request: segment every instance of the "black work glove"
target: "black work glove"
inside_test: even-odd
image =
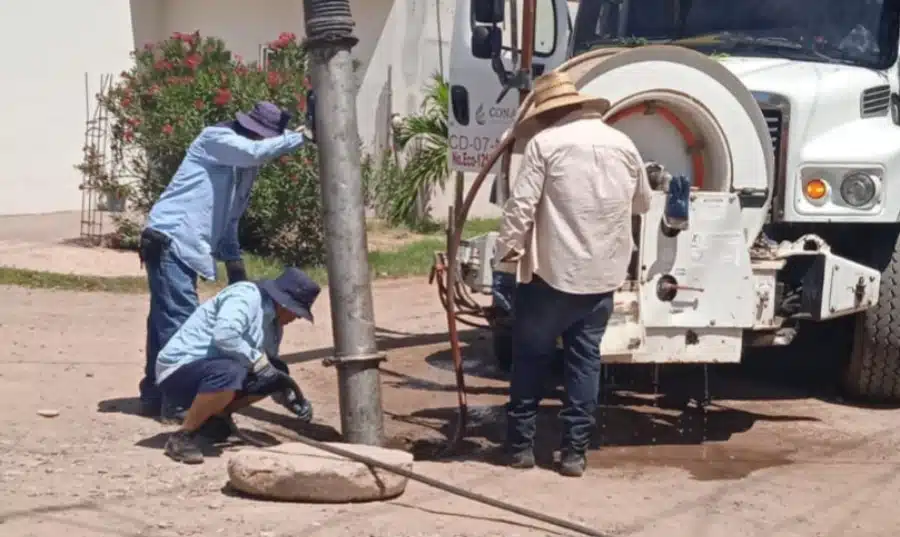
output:
[[[313,409],[311,404],[302,393],[297,393],[291,385],[294,383],[285,381],[286,387],[272,394],[272,400],[281,405],[294,414],[302,421],[307,423],[311,421],[313,416]],[[289,370],[287,364],[278,358],[270,358],[271,365],[285,376],[289,378]]]
[[[236,261],[229,261],[225,262],[225,266],[229,285],[237,282],[246,281],[248,278],[243,260],[238,260]]]
[[[244,391],[249,395],[264,396],[271,396],[274,401],[287,409],[298,417],[302,422],[309,423],[313,417],[313,409],[311,404],[299,389],[289,375],[287,365],[278,358],[270,358],[263,356],[253,365],[245,385]]]
[[[313,417],[313,408],[310,402],[302,394],[297,394],[293,388],[287,388],[272,395],[273,400],[287,409],[295,415],[304,423],[308,423],[312,421]]]
[[[287,384],[282,377],[283,373],[273,366],[269,358],[263,354],[256,361],[248,364],[250,370],[244,385],[243,391],[249,395],[260,396],[267,396],[282,390],[286,387]]]

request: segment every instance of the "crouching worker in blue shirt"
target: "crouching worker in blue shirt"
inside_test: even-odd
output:
[[[141,411],[144,415],[166,419],[180,419],[184,411],[159,397],[155,375],[157,355],[180,326],[199,305],[196,289],[198,275],[207,280],[216,280],[216,259],[225,262],[229,284],[247,279],[238,238],[239,222],[249,203],[251,192],[261,166],[274,159],[297,150],[304,142],[303,133],[286,130],[291,114],[268,102],[259,102],[250,113],[239,113],[235,120],[205,128],[187,149],[185,157],[173,178],[151,210],[140,240],[140,257],[147,271],[150,296],[144,377],[140,384]]]
[[[288,268],[276,280],[246,281],[230,285],[201,305],[176,332],[159,354],[156,365],[156,376],[158,387],[165,398],[188,409],[180,429],[169,438],[165,447],[166,454],[176,461],[192,464],[204,462],[198,437],[207,436],[200,429],[230,430],[231,414],[270,395],[280,403],[293,411],[301,420],[310,421],[313,409],[301,394],[293,391],[287,372],[287,365],[277,357],[284,327],[299,317],[313,321],[311,310],[321,288],[298,268]]]

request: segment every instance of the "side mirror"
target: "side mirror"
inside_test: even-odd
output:
[[[505,16],[504,9],[506,0],[471,0],[471,10],[473,14],[475,22],[479,24],[498,24],[503,23]]]
[[[473,57],[480,59],[491,59],[499,56],[502,50],[502,31],[499,27],[477,26],[472,30],[471,46]]]

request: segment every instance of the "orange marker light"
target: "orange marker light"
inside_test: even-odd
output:
[[[807,197],[813,200],[820,200],[827,194],[827,185],[820,179],[812,179],[805,184],[805,193]]]

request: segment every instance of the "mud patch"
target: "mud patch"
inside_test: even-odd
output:
[[[704,444],[702,445],[664,445],[609,447],[588,453],[589,468],[630,469],[639,471],[643,467],[664,467],[681,469],[687,471],[693,479],[700,481],[735,480],[744,478],[759,470],[789,465],[793,463],[790,457],[793,451],[781,449],[764,449],[746,446],[734,446],[719,444]]]

